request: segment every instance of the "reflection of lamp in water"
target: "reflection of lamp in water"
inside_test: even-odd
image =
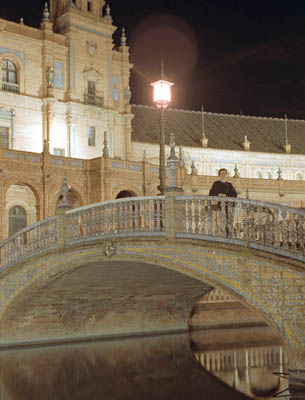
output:
[[[168,105],[171,100],[171,87],[173,84],[165,79],[163,68],[163,61],[162,59],[161,68],[161,79],[151,84],[153,87],[153,100],[161,111],[160,116],[160,143],[159,166],[159,175],[160,183],[158,188],[162,196],[164,194],[166,187],[166,176],[165,153],[165,121],[164,110]]]

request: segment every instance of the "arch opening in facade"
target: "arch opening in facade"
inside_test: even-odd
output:
[[[72,209],[76,208],[81,207],[82,203],[81,199],[79,195],[75,190],[71,188],[68,192],[67,195],[67,200],[69,205]],[[59,195],[59,196],[56,203],[55,212],[62,200],[63,195]]]
[[[19,182],[14,184],[9,187],[6,193],[6,207],[5,211],[6,231],[6,235],[11,235],[15,233],[19,230],[38,221],[40,218],[39,211],[40,207],[38,200],[38,195],[29,185]]]
[[[121,191],[117,194],[116,199],[125,198],[131,197],[135,197],[136,195],[133,191],[129,190],[123,190]]]

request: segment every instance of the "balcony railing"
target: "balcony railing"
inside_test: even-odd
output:
[[[14,83],[4,82],[2,82],[2,90],[7,92],[18,93],[19,93],[19,85]]]
[[[84,97],[84,103],[90,105],[96,106],[98,107],[102,107],[104,104],[104,99],[103,97],[90,94],[85,94]]]

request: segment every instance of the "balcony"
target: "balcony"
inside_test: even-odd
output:
[[[19,85],[14,83],[4,82],[2,82],[2,90],[7,92],[18,93],[19,93]]]
[[[104,98],[100,96],[98,96],[91,94],[85,94],[84,97],[84,103],[90,105],[96,106],[99,107],[103,107],[104,103]]]

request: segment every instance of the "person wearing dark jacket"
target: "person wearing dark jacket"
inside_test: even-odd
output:
[[[221,168],[218,173],[220,179],[214,182],[209,192],[209,196],[230,197],[237,197],[237,193],[234,187],[231,183],[226,181],[225,179],[227,175],[227,171],[225,168]],[[231,229],[228,227],[233,226],[234,221],[234,213],[232,213],[232,208],[229,209],[228,204],[226,204],[224,209],[225,211],[224,216],[225,214],[225,224],[223,228],[221,225],[221,213],[220,215],[221,207],[221,202],[218,202],[217,208],[215,214],[215,228],[219,231],[225,230],[226,235],[229,235]]]
[[[220,180],[215,181],[212,186],[209,192],[209,196],[231,197],[237,197],[237,193],[233,185],[229,182],[225,181],[225,179],[227,175],[227,171],[225,168],[221,168],[218,174],[220,178]]]

